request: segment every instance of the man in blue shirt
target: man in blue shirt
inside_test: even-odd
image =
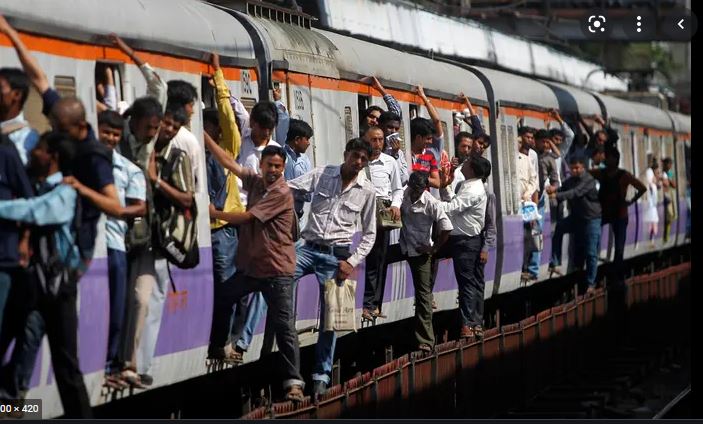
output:
[[[78,193],[70,185],[74,179],[72,175],[78,143],[59,133],[51,133],[42,138],[34,150],[44,150],[49,160],[49,165],[39,177],[42,182],[41,196],[29,199],[0,200],[0,218],[21,222],[32,225],[32,242],[34,254],[30,265],[29,280],[32,288],[38,294],[30,317],[40,314],[39,325],[43,321],[50,345],[53,369],[66,417],[89,418],[92,414],[89,400],[79,365],[77,349],[78,316],[76,303],[78,278],[86,269],[74,235],[80,227],[75,221]],[[18,336],[17,344],[22,345],[28,341],[26,333]],[[67,184],[60,184],[63,178]]]
[[[287,157],[284,174],[286,180],[292,180],[312,170],[313,168],[309,158],[305,153],[310,145],[310,140],[313,136],[313,130],[311,126],[302,120],[295,119],[291,119],[284,148]],[[298,193],[294,193],[295,209],[298,218],[302,218],[304,202],[310,202],[310,196]]]

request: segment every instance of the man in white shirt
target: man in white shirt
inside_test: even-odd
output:
[[[376,192],[377,209],[382,207],[389,210],[395,221],[400,219],[400,207],[403,196],[403,192],[398,164],[394,158],[382,151],[384,147],[384,133],[382,129],[374,126],[369,128],[364,135],[365,142],[369,143],[372,153],[365,171],[367,178],[371,179]],[[386,257],[390,240],[390,230],[384,229],[377,220],[377,226],[376,239],[373,247],[366,259],[364,301],[363,305],[362,318],[372,320],[376,317],[384,317],[381,312],[387,269]]]
[[[188,120],[188,124],[181,127],[179,131],[172,140],[173,146],[186,152],[191,162],[195,179],[195,193],[200,192],[202,187],[206,186],[206,176],[201,173],[204,162],[203,151],[200,143],[196,137],[190,130],[191,120],[195,110],[195,104],[198,99],[197,91],[194,86],[185,81],[179,80],[173,80],[168,82],[168,103],[179,105],[185,109]]]
[[[536,205],[540,202],[539,185],[539,176],[538,155],[535,149],[535,129],[528,127],[521,127],[518,131],[520,138],[517,166],[520,191],[521,201],[533,201]],[[526,243],[524,251],[522,279],[528,282],[537,280],[539,272],[540,246],[532,246],[536,243]],[[525,241],[534,240],[535,237],[541,237],[541,229],[537,221],[533,221],[525,224]],[[527,168],[525,165],[525,160],[522,156],[527,157]],[[527,178],[529,178],[529,184],[525,184]],[[529,189],[533,192],[528,193]]]
[[[451,180],[444,177],[442,183],[442,199],[447,201],[441,203],[442,210],[449,216],[453,227],[449,240],[449,246],[459,290],[459,306],[461,321],[461,337],[473,337],[476,333],[474,329],[482,326],[483,320],[480,303],[483,299],[484,283],[483,276],[483,266],[480,262],[480,255],[482,247],[482,238],[481,234],[484,227],[487,198],[482,179],[490,174],[490,162],[484,158],[471,155],[462,166],[462,170],[465,180],[460,186],[456,194],[451,194],[448,188]]]
[[[38,133],[30,127],[29,123],[24,119],[23,108],[29,93],[30,82],[25,72],[16,68],[0,68],[0,129],[4,135],[5,133],[16,147],[23,165],[27,166],[30,151],[34,148],[38,141],[39,137]]]

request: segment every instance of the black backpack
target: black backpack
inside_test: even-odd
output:
[[[196,267],[199,263],[199,250],[197,238],[197,207],[194,199],[190,208],[185,209],[175,205],[163,195],[155,193],[154,200],[153,242],[167,260],[182,269],[190,269]],[[181,161],[187,156],[185,152],[172,146],[170,151],[161,168],[160,178],[176,188],[174,171]]]

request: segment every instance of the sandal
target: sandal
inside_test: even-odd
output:
[[[563,276],[563,274],[559,268],[555,266],[550,266],[548,270],[551,279],[554,273],[555,274],[559,277]]]
[[[362,311],[362,320],[371,321],[373,321],[375,318],[373,314],[366,308],[365,307]]]
[[[304,398],[303,388],[299,385],[295,384],[290,387],[286,395],[286,399],[293,402],[303,402]]]
[[[382,313],[378,307],[372,312],[372,315],[377,318],[387,318],[387,316]]]
[[[429,344],[423,343],[418,346],[418,350],[419,350],[423,352],[429,353],[432,351],[432,347]]]
[[[138,374],[134,370],[130,369],[124,369],[120,375],[120,378],[126,382],[131,386],[135,388],[142,389],[146,389],[146,387],[141,381],[141,379]]]
[[[110,373],[105,375],[105,380],[103,384],[105,386],[117,390],[121,390],[129,387],[129,383],[123,379],[121,377],[120,373],[116,372],[114,373]]]

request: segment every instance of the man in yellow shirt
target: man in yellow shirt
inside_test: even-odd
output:
[[[204,130],[214,140],[219,141],[219,145],[235,159],[239,155],[241,144],[241,137],[230,100],[230,93],[219,63],[219,56],[213,53],[211,60],[214,71],[213,79],[215,84],[217,109],[207,109],[203,111]],[[223,285],[236,271],[234,261],[238,245],[237,227],[220,220],[211,220],[211,232],[214,279],[214,296],[218,297]],[[241,202],[236,175],[223,168],[210,153],[206,150],[206,164],[208,191],[210,199],[210,211],[216,210],[227,212],[244,212],[245,210]],[[236,305],[233,334],[239,333],[245,322],[248,297],[244,296]],[[232,363],[241,361],[241,355],[235,355],[231,349],[220,349],[208,350],[208,358]]]

